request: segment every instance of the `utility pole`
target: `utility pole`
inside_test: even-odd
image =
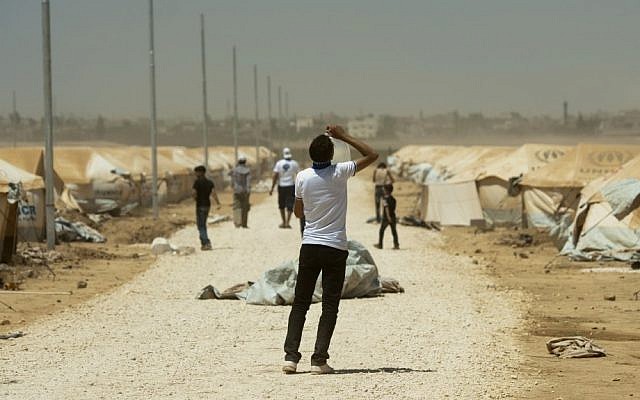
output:
[[[11,117],[13,117],[10,119],[14,119],[17,118],[17,110],[16,93],[14,89],[12,92],[12,105],[13,113]],[[13,147],[15,148],[17,145],[17,133],[18,127],[16,126],[14,127],[13,128]]]
[[[159,215],[158,202],[158,184],[157,161],[157,145],[156,141],[157,135],[156,106],[156,90],[155,67],[154,38],[154,23],[153,0],[149,0],[149,34],[150,76],[150,134],[152,173],[152,203],[153,217],[157,219]]]
[[[205,37],[204,16],[201,12],[200,16],[201,28],[201,52],[202,74],[202,85],[203,107],[203,137],[204,165],[207,170],[209,169],[208,155],[208,121],[207,90],[206,67]]]
[[[273,127],[272,119],[272,115],[271,92],[271,77],[267,75],[267,97],[268,117],[267,146],[269,150],[269,162],[271,165],[271,150],[273,146],[271,141],[272,133],[272,125]]]
[[[260,127],[259,121],[258,90],[258,79],[257,66],[255,63],[253,70],[254,76],[254,93],[255,115],[255,135],[256,157],[256,162],[258,181],[262,174],[261,168],[260,157],[259,139]]]
[[[278,117],[279,121],[281,121],[283,116],[282,111],[282,89],[280,85],[278,87]]]
[[[289,118],[289,96],[288,91],[285,91],[285,119],[287,122],[288,124]]]
[[[238,159],[238,141],[237,137],[238,121],[237,95],[237,66],[236,47],[234,44],[233,49],[233,118],[232,129],[234,145],[235,161],[237,165]]]
[[[50,27],[50,8],[49,0],[42,0],[42,23],[43,45],[43,55],[44,111],[45,118],[44,122],[45,150],[45,194],[46,216],[46,227],[47,247],[50,251],[55,248],[55,213],[53,175],[53,123],[52,98],[51,48]]]

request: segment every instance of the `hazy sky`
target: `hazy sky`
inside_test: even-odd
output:
[[[585,112],[640,107],[640,0],[440,0],[351,0],[332,1],[280,0],[156,0],[156,51],[159,117],[199,117],[201,110],[199,12],[206,15],[210,114],[215,118],[225,115],[227,99],[231,99],[231,50],[234,43],[238,46],[240,115],[253,115],[253,63],[258,64],[262,116],[266,113],[266,73],[272,76],[274,113],[277,113],[276,87],[280,84],[290,92],[290,114],[306,114],[333,111],[344,114],[363,112],[402,114],[433,113],[454,110],[493,113],[510,110],[560,115],[562,101],[567,98],[571,109]],[[58,112],[89,116],[147,116],[149,105],[147,0],[51,0],[54,93]],[[11,111],[11,91],[17,91],[19,112],[38,117],[42,112],[41,12],[39,0],[0,0],[0,115]]]

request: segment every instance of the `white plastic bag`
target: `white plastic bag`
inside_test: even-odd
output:
[[[334,146],[334,155],[332,161],[333,164],[341,162],[351,161],[350,146],[346,143],[338,139],[331,137],[331,141],[333,142]]]

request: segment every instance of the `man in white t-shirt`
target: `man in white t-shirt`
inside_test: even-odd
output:
[[[296,179],[294,213],[299,218],[305,217],[306,221],[300,254],[294,301],[289,315],[287,335],[284,344],[285,362],[282,368],[286,374],[295,373],[301,357],[299,348],[307,311],[308,311],[318,277],[322,271],[322,313],[319,321],[314,352],[311,358],[311,374],[323,374],[335,372],[326,362],[329,357],[328,350],[337,319],[338,308],[343,286],[348,252],[346,229],[347,191],[347,180],[357,172],[372,164],[379,157],[374,149],[361,141],[352,137],[340,126],[328,126],[327,131],[328,135],[321,135],[315,138],[310,145],[309,152],[313,166],[300,172]],[[355,161],[332,164],[334,146],[329,136],[344,141],[358,150],[364,156]]]
[[[273,170],[272,186],[268,194],[272,196],[274,187],[278,184],[278,206],[280,211],[282,222],[279,227],[282,228],[291,228],[290,221],[293,210],[295,197],[294,190],[295,178],[300,169],[298,163],[292,159],[292,154],[290,148],[283,148],[283,158],[276,163]],[[286,208],[286,217],[285,215]]]

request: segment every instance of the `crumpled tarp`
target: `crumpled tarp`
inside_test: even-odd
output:
[[[72,222],[62,217],[57,217],[55,220],[55,225],[56,237],[63,242],[69,242],[76,241],[100,243],[106,242],[105,237],[101,235],[98,231],[81,222]]]
[[[580,358],[601,357],[606,356],[605,350],[594,344],[591,340],[581,336],[574,336],[572,337],[567,337],[553,338],[546,342],[546,346],[549,353],[557,356],[561,358]]]
[[[601,192],[603,196],[611,206],[613,215],[621,221],[639,205],[636,202],[640,195],[640,180],[629,178],[610,183],[601,189]]]
[[[204,288],[196,298],[202,299],[224,299],[235,298],[245,300],[248,304],[261,305],[289,305],[293,303],[297,276],[298,259],[285,262],[279,266],[266,271],[256,282],[243,287],[240,284],[222,292],[210,285]],[[369,252],[363,245],[356,241],[349,241],[348,246],[349,254],[346,264],[345,279],[341,298],[351,298],[375,296],[384,293],[405,292],[397,281],[393,279],[380,277],[374,260]],[[322,297],[322,287],[321,276],[319,276],[311,302],[320,302]],[[242,291],[235,290],[242,288]]]

